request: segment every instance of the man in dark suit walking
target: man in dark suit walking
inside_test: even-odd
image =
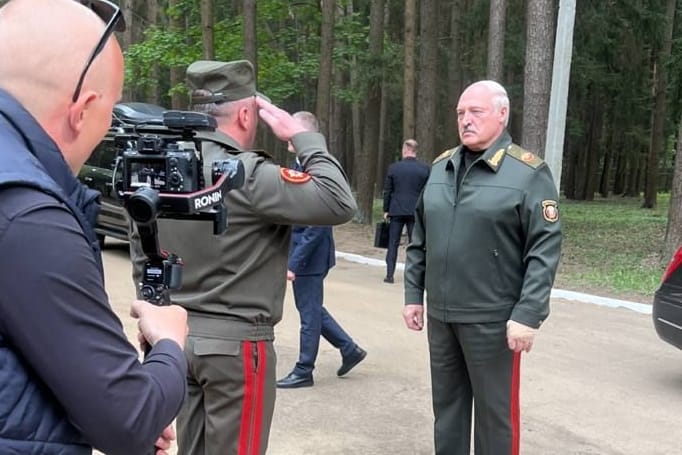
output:
[[[418,198],[429,176],[429,166],[416,159],[418,144],[414,139],[407,139],[402,145],[402,160],[389,166],[384,186],[383,197],[383,205],[384,219],[389,219],[389,242],[386,255],[387,272],[383,282],[394,283],[394,274],[401,234],[405,226],[407,227],[408,239],[410,241],[415,220],[414,213]]]
[[[294,368],[287,376],[277,381],[277,388],[299,388],[313,385],[313,371],[319,348],[320,337],[322,336],[341,352],[342,363],[337,372],[338,377],[346,374],[366,357],[366,351],[359,347],[323,306],[324,289],[323,284],[328,272],[335,264],[335,250],[332,227],[328,226],[294,226],[292,233],[292,238],[289,256],[287,277],[292,283],[296,307],[299,312],[301,321],[299,359]],[[319,131],[318,121],[313,114],[304,111],[293,114],[311,131]],[[298,163],[295,170],[300,170]]]

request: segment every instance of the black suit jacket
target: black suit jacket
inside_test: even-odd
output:
[[[384,186],[383,197],[383,211],[388,212],[389,216],[413,216],[418,198],[429,176],[430,168],[428,165],[412,157],[408,157],[389,166]]]

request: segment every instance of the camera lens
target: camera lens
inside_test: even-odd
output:
[[[158,214],[160,203],[160,199],[157,192],[153,189],[149,187],[141,187],[126,201],[126,209],[133,220],[140,224],[148,224],[155,220]]]

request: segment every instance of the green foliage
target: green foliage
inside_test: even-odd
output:
[[[610,0],[589,2],[577,1],[570,83],[565,151],[566,167],[580,177],[564,180],[585,188],[587,156],[597,156],[592,176],[607,168],[612,182],[616,171],[623,177],[617,189],[635,194],[641,190],[644,161],[638,156],[645,154],[650,144],[654,53],[661,45],[666,2],[646,0]],[[337,0],[335,28],[333,97],[346,103],[362,103],[369,85],[383,81],[387,115],[382,148],[391,148],[390,142],[402,136],[404,3],[396,0],[386,2],[386,13],[390,21],[384,35],[383,54],[378,57],[369,55],[369,17],[372,1]],[[314,0],[263,0],[257,2],[258,87],[278,104],[288,108],[314,107],[318,75],[321,18],[320,3]],[[461,87],[452,87],[486,77],[489,1],[457,2],[459,8],[440,1],[438,28],[438,118],[433,126],[437,147],[455,142],[445,106]],[[165,26],[146,28],[143,41],[127,48],[126,85],[138,94],[153,86],[167,87],[170,68],[184,69],[192,61],[202,58],[202,48],[199,3],[195,0],[176,0],[174,9],[162,13],[179,19],[188,26],[179,33]],[[523,105],[527,2],[507,2],[505,41],[504,83],[510,96],[513,114],[511,126],[512,134],[519,138]],[[215,2],[215,59],[228,60],[244,58],[242,2]],[[673,139],[682,111],[682,28],[677,23],[669,68],[669,106],[665,134]],[[348,142],[354,133],[345,106],[341,108],[343,142]],[[676,141],[671,139],[661,160],[662,171],[671,173],[671,152]],[[452,41],[457,39],[461,55],[452,55]],[[575,189],[567,192],[578,197],[591,197]],[[168,92],[187,90],[181,82]],[[677,22],[682,16],[682,2],[678,2]],[[456,30],[451,30],[451,22],[458,23]],[[611,153],[605,161],[607,148]]]
[[[283,103],[292,98],[314,98],[314,83],[319,73],[320,17],[319,5],[313,1],[290,2],[274,1],[258,2],[258,41],[259,89],[278,103]],[[130,46],[126,53],[126,83],[129,87],[144,89],[158,83],[152,76],[152,66],[157,63],[163,71],[173,67],[183,68],[202,57],[201,29],[197,2],[186,1],[179,3],[174,9],[166,11],[168,15],[189,17],[187,30],[180,32],[154,27],[145,30],[143,41]],[[349,101],[356,99],[356,93],[369,78],[372,70],[379,74],[390,61],[392,69],[399,68],[402,45],[387,45],[386,53],[380,61],[370,61],[365,57],[367,49],[367,18],[358,13],[340,17],[335,26],[336,39],[339,45],[335,46],[333,58],[340,71],[359,64],[368,71],[358,71],[362,78],[352,92],[338,87],[335,94]],[[241,14],[231,14],[223,7],[216,9],[217,19],[214,27],[216,59],[225,61],[243,58],[243,27]],[[400,74],[396,70],[388,74]]]
[[[258,46],[258,88],[275,102],[282,105],[294,103],[309,105],[316,97],[315,89],[319,71],[319,55],[321,19],[319,3],[311,0],[288,2],[280,0],[258,2],[257,34]],[[339,0],[336,8],[345,12],[337,16],[335,23],[335,44],[333,50],[335,73],[354,74],[353,85],[347,81],[341,86],[332,86],[333,96],[349,103],[361,101],[370,83],[385,80],[387,94],[399,104],[402,98],[403,44],[385,35],[383,54],[378,58],[368,54],[369,2],[354,3],[355,13],[348,13],[348,0]],[[199,6],[198,2],[184,0],[164,12],[170,17],[186,18],[187,28],[179,33],[167,27],[151,27],[145,30],[143,41],[130,46],[126,53],[126,85],[139,93],[160,83],[152,70],[156,65],[163,76],[172,68],[183,69],[192,62],[202,58],[202,45]],[[217,3],[215,9],[214,40],[216,60],[230,60],[244,58],[242,13],[225,4]],[[182,83],[168,91],[187,90]],[[400,126],[399,110],[392,121]],[[402,19],[399,7],[392,16]],[[481,28],[477,26],[478,34],[482,33]]]
[[[574,37],[575,48],[571,72],[572,103],[577,109],[570,109],[568,122],[572,136],[590,134],[589,121],[585,116],[586,105],[597,95],[610,101],[607,109],[612,112],[619,129],[631,135],[638,131],[637,137],[632,137],[632,142],[645,144],[649,143],[649,131],[640,127],[649,125],[652,105],[650,68],[652,50],[657,43],[660,26],[660,7],[651,8],[651,1],[633,0],[615,0],[608,2],[578,2],[576,13]]]

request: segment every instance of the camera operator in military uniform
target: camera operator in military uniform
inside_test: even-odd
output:
[[[344,171],[328,151],[324,138],[320,133],[306,131],[301,122],[256,94],[254,69],[249,61],[232,62],[198,61],[188,66],[187,75],[193,109],[213,116],[219,125],[215,132],[200,132],[205,179],[210,182],[211,162],[236,157],[245,165],[245,184],[224,196],[229,225],[223,235],[213,235],[211,224],[204,221],[159,219],[159,246],[183,258],[184,268],[182,288],[171,293],[172,302],[187,308],[190,332],[185,352],[189,363],[187,399],[178,417],[178,451],[184,455],[265,453],[274,409],[276,358],[273,346],[274,326],[281,320],[286,286],[288,249],[293,225],[337,225],[350,220],[356,208]],[[280,140],[291,141],[303,171],[297,172],[278,166],[265,152],[252,151],[260,115]],[[131,248],[137,277],[145,261],[139,243],[134,240]]]

